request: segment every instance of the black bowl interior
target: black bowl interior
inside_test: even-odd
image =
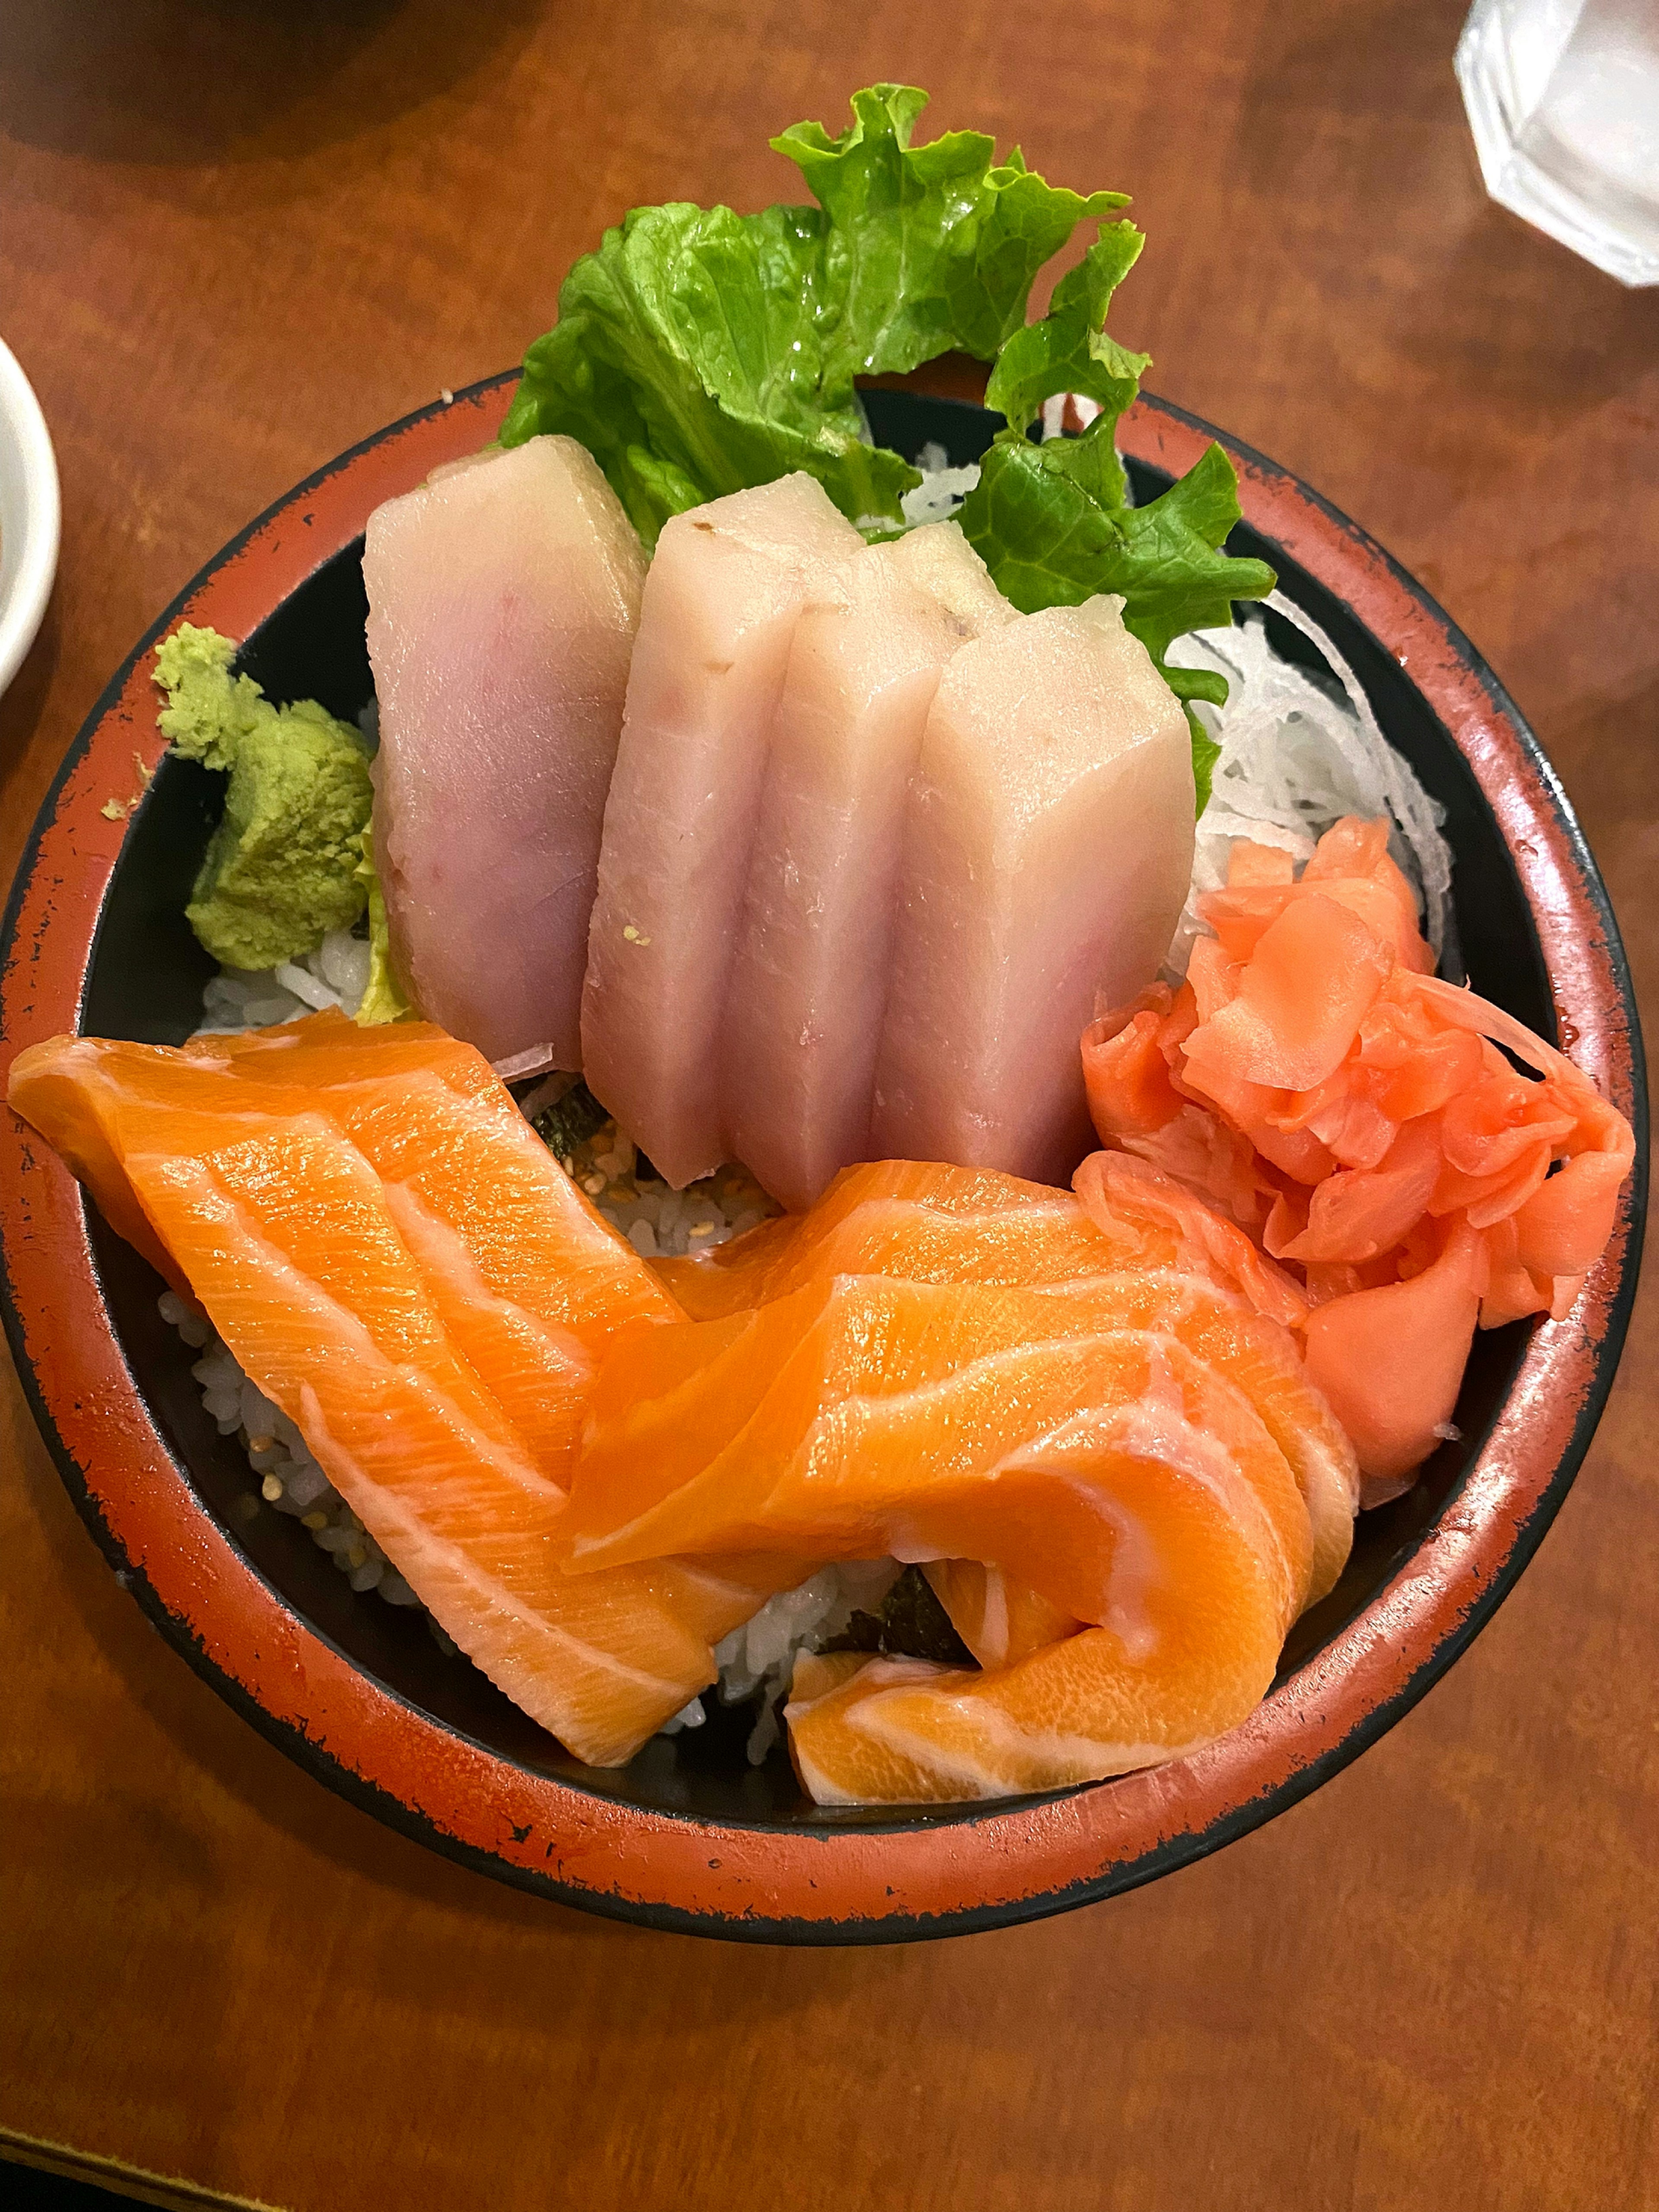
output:
[[[975,1816],[983,1807],[892,1815],[821,1812],[804,1802],[782,1752],[751,1769],[743,1752],[753,1711],[708,1705],[703,1728],[652,1741],[624,1770],[593,1770],[570,1758],[465,1660],[442,1653],[420,1616],[356,1594],[296,1522],[264,1508],[238,1441],[221,1437],[200,1403],[188,1352],[156,1310],[161,1279],[92,1212],[93,1241],[113,1328],[157,1424],[203,1505],[292,1611],[394,1695],[501,1756],[591,1792],[661,1811],[747,1825],[908,1826]],[[1474,987],[1547,1038],[1556,1031],[1545,965],[1521,885],[1495,820],[1449,734],[1401,667],[1327,588],[1243,526],[1231,550],[1268,559],[1285,592],[1329,634],[1361,678],[1384,731],[1447,811],[1446,832],[1454,848],[1455,917],[1463,963]],[[195,1028],[211,966],[182,916],[190,886],[220,804],[222,780],[196,765],[167,759],[129,827],[100,919],[82,1012],[82,1032],[174,1044]],[[1280,1680],[1310,1659],[1382,1589],[1454,1495],[1508,1392],[1528,1334],[1527,1323],[1478,1335],[1455,1416],[1462,1437],[1438,1449],[1409,1495],[1360,1519],[1352,1559],[1336,1590],[1295,1626],[1283,1658]],[[277,701],[312,697],[349,720],[371,697],[360,540],[323,565],[246,641],[240,665]],[[910,455],[936,440],[958,466],[980,457],[1001,419],[973,407],[895,391],[865,394],[876,439]],[[1269,616],[1276,647],[1316,667],[1318,657],[1297,630]],[[1169,479],[1132,464],[1136,498],[1153,497]]]

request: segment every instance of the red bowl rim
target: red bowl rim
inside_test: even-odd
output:
[[[1371,1602],[1229,1736],[1176,1764],[1054,1796],[870,1825],[738,1826],[632,1806],[508,1762],[376,1683],[289,1608],[204,1508],[155,1423],[108,1322],[78,1187],[48,1147],[19,1123],[0,1149],[0,1304],[26,1394],[71,1495],[107,1556],[175,1648],[268,1738],[348,1798],[464,1863],[573,1905],[665,1929],[780,1943],[879,1942],[962,1932],[1041,1917],[1152,1880],[1243,1833],[1314,1790],[1401,1717],[1468,1644],[1530,1558],[1577,1470],[1611,1384],[1634,1294],[1644,1212],[1646,1116],[1641,1042],[1628,972],[1606,892],[1557,778],[1511,703],[1460,631],[1381,548],[1305,486],[1240,443],[1220,437],[1238,470],[1246,521],[1333,592],[1407,672],[1462,754],[1498,823],[1529,903],[1564,1034],[1583,1065],[1638,1126],[1638,1158],[1613,1237],[1566,1320],[1537,1326],[1490,1435],[1453,1496]],[[278,501],[210,562],[136,647],[86,721],[43,805],[0,928],[0,1052],[77,1027],[100,914],[125,827],[103,810],[162,754],[149,676],[152,648],[182,617],[244,637],[317,568],[358,536],[371,509],[494,435],[517,374],[508,371],[378,432]],[[1170,474],[1184,471],[1218,432],[1167,404],[1144,398],[1121,426],[1125,452]]]

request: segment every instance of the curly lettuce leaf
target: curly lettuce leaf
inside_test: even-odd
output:
[[[1220,549],[1240,517],[1236,476],[1224,448],[1212,443],[1189,472],[1149,504],[1138,507],[1107,503],[1098,491],[1112,428],[1103,416],[1081,439],[996,442],[985,457],[980,483],[963,503],[962,523],[1006,597],[1024,612],[1080,602],[1098,592],[1116,592],[1125,599],[1124,621],[1162,666],[1170,643],[1189,629],[1227,625],[1233,600],[1264,598],[1274,586],[1273,572],[1262,562],[1231,557]]]
[[[986,404],[1006,416],[1011,434],[1022,434],[1036,421],[1046,399],[1062,393],[1077,393],[1094,399],[1113,423],[1133,402],[1150,356],[1127,349],[1106,333],[1103,324],[1114,291],[1139,257],[1145,236],[1126,221],[1103,228],[1080,264],[1060,280],[1047,316],[1013,332],[1000,349],[988,384]],[[1121,474],[1116,504],[1124,503]]]
[[[994,139],[976,132],[954,131],[917,149],[909,141],[928,95],[916,88],[883,83],[853,94],[854,125],[835,138],[818,123],[795,124],[769,143],[796,163],[829,221],[823,236],[822,317],[823,381],[829,392],[849,393],[856,374],[903,373],[948,350],[961,349],[988,362],[1024,323],[1034,278],[1083,221],[1127,205],[1127,195],[1103,191],[1085,196],[1051,185],[1027,168],[1018,147],[998,166]]]
[[[1218,674],[1170,665],[1169,646],[1188,629],[1230,625],[1235,600],[1266,597],[1277,580],[1264,562],[1229,557],[1223,548],[1240,515],[1236,475],[1223,449],[1212,444],[1187,475],[1146,507],[1133,507],[1115,441],[1117,422],[1134,400],[1149,357],[1126,349],[1104,328],[1116,287],[1138,259],[1144,240],[1130,222],[1105,225],[1081,263],[1057,284],[1048,315],[1013,333],[1000,349],[988,386],[987,402],[1006,417],[957,519],[1004,594],[1024,613],[1112,592],[1123,598],[1125,626],[1140,639],[1188,714],[1200,811],[1206,802],[1218,748],[1195,711],[1195,702],[1224,704],[1228,687]],[[1068,392],[1093,398],[1101,411],[1085,435],[1032,443],[1026,434],[1048,398]]]
[[[1233,599],[1265,595],[1274,580],[1263,564],[1229,560],[1221,549],[1237,514],[1236,480],[1218,448],[1152,507],[1132,509],[1114,433],[1148,363],[1105,331],[1111,297],[1141,252],[1142,234],[1128,222],[1106,223],[1036,324],[1025,321],[1034,278],[1081,223],[1125,205],[1124,195],[1054,188],[981,133],[953,132],[918,148],[910,140],[927,96],[918,88],[884,83],[854,94],[852,125],[835,137],[819,123],[798,123],[770,143],[799,167],[818,205],[773,207],[754,216],[678,204],[634,210],[566,279],[556,327],[532,347],[500,440],[507,446],[549,430],[573,434],[594,453],[648,547],[673,513],[802,468],[816,475],[841,510],[877,538],[902,526],[902,496],[921,477],[897,455],[868,444],[855,377],[908,371],[947,350],[963,349],[994,363],[986,398],[1007,421],[959,518],[1006,595],[1025,612],[1115,591],[1126,599],[1125,618],[1188,708],[1202,792],[1213,750],[1189,702],[1225,698],[1220,678],[1168,665],[1168,645],[1187,629],[1231,621]],[[1024,435],[1046,400],[1062,392],[1088,395],[1103,411],[1085,438],[1033,447]]]
[[[844,513],[899,517],[902,495],[919,477],[898,455],[870,446],[850,386],[839,397],[824,390],[820,338],[823,218],[817,210],[776,206],[750,216],[678,203],[635,210],[574,267],[561,293],[559,323],[527,354],[523,378],[500,435],[507,447],[550,430],[575,436],[594,454],[648,547],[668,517],[712,498],[804,468],[817,476]]]
[[[565,280],[556,328],[530,349],[522,380],[499,437],[508,447],[547,431],[574,435],[595,454],[648,548],[669,516],[711,498],[804,468],[850,518],[876,531],[902,523],[902,495],[921,478],[898,455],[869,444],[853,380],[860,374],[905,369],[957,348],[988,360],[1023,325],[1033,278],[1081,221],[1123,205],[1123,195],[1052,188],[1015,154],[995,166],[994,142],[976,133],[952,133],[919,149],[908,143],[927,95],[915,88],[881,84],[854,96],[854,125],[834,139],[817,124],[799,124],[773,143],[801,168],[819,207],[775,207],[750,216],[679,203],[634,210]]]

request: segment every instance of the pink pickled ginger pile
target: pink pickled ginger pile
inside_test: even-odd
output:
[[[1435,978],[1410,886],[1387,854],[1387,823],[1345,818],[1325,834],[1298,879],[1290,854],[1241,841],[1233,849],[1227,885],[1197,902],[1213,936],[1199,939],[1180,989],[1159,984],[1084,1032],[1083,1057],[1091,1115],[1103,1142],[1210,1200],[1305,1286],[1307,1370],[1357,1443],[1369,1504],[1398,1492],[1447,1430],[1474,1332],[1539,1312],[1562,1317],[1608,1239],[1635,1148],[1631,1126],[1572,1063],[1488,1001]]]

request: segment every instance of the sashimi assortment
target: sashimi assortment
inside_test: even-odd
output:
[[[588,1086],[677,1186],[739,1157],[785,1206],[810,1206],[840,1167],[872,1157],[937,1157],[1040,1176],[1066,1173],[1088,1129],[1075,1038],[1100,989],[1149,972],[1169,942],[1191,877],[1194,815],[1190,736],[1179,703],[1109,596],[1021,617],[1001,596],[954,522],[868,549],[811,477],[799,473],[677,516],[665,526],[647,576],[586,944],[580,1062]]]
[[[1222,450],[1138,507],[1113,441],[1146,362],[1105,334],[1106,310],[1141,246],[1115,193],[1066,192],[971,133],[910,147],[923,95],[887,85],[856,95],[852,130],[785,132],[816,208],[638,210],[573,271],[495,447],[385,504],[368,521],[363,563],[374,696],[356,725],[313,702],[267,702],[214,633],[182,629],[157,657],[169,737],[233,781],[189,911],[204,945],[270,964],[211,985],[251,1025],[174,1047],[58,1036],[19,1054],[7,1090],[228,1364],[283,1418],[435,1626],[580,1760],[621,1765],[657,1733],[696,1725],[732,1648],[825,1589],[910,1592],[939,1633],[833,1607],[779,1645],[789,1754],[806,1794],[831,1807],[978,1800],[1089,1783],[1186,1754],[1242,1722],[1272,1686],[1291,1624],[1341,1583],[1358,1512],[1406,1488],[1452,1425],[1474,1328],[1566,1314],[1612,1232],[1636,1147],[1630,1126],[1567,1057],[1434,970],[1447,857],[1431,800],[1376,731],[1382,811],[1237,836],[1238,782],[1208,809],[1226,656],[1171,661],[1183,632],[1221,634],[1273,574],[1225,553],[1237,487]],[[986,359],[1000,430],[952,519],[916,468],[871,441],[853,375],[903,370],[954,347]],[[738,1165],[784,1211],[731,1220],[702,1180]],[[1081,221],[1099,229],[1035,321],[1031,283]],[[264,987],[330,1010],[274,1023]],[[361,978],[347,1008],[310,960]],[[624,1182],[632,1214],[596,1210]]]

